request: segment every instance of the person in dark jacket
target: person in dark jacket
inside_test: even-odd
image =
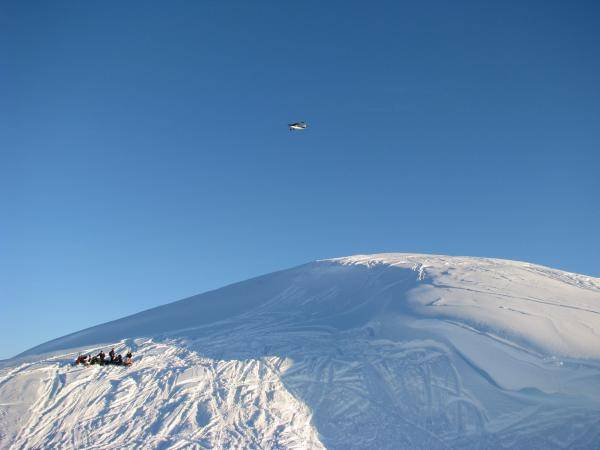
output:
[[[98,360],[101,366],[105,364],[105,357],[106,357],[105,353],[101,350],[99,354],[98,355]]]
[[[113,347],[109,353],[110,362],[111,364],[114,363],[115,359],[115,352]]]
[[[123,365],[123,359],[121,354],[119,354],[116,358],[115,363],[118,365]]]

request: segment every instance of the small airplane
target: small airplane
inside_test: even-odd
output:
[[[290,131],[297,130],[305,130],[308,126],[305,122],[301,121],[303,122],[297,122],[289,124],[288,125]]]

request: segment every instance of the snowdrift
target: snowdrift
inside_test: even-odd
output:
[[[0,448],[340,448],[444,449],[449,448],[600,449],[600,280],[526,263],[492,259],[404,254],[380,254],[324,260],[249,280],[110,322],[42,344],[2,364],[0,371]],[[132,348],[137,359],[133,367],[73,367],[69,364],[79,352],[92,353],[111,345],[121,352]]]

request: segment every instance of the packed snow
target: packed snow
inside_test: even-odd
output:
[[[363,255],[319,261],[245,281],[98,326],[42,344],[0,365],[0,448],[144,448],[449,449],[600,449],[600,279],[526,263],[494,259],[406,254]],[[72,366],[77,354],[105,352],[113,345],[119,353],[134,351],[133,366]]]

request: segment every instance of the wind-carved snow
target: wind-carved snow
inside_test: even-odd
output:
[[[385,253],[320,261],[243,282],[51,341],[5,363],[0,371],[0,448],[224,448],[445,449],[450,448],[597,449],[600,444],[600,280],[525,263],[489,259]],[[74,367],[69,364],[79,351],[93,352],[115,344],[119,353],[132,348],[137,359],[133,367]]]

